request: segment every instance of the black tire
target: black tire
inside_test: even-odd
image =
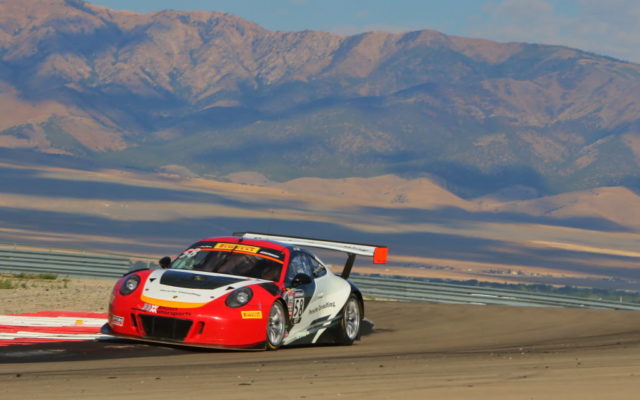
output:
[[[285,310],[283,304],[279,301],[275,301],[270,310],[266,330],[266,350],[276,350],[281,347],[286,334],[287,320]]]
[[[336,336],[336,343],[343,345],[352,345],[355,340],[359,339],[362,320],[363,316],[361,303],[356,295],[352,293],[347,300],[341,312],[341,317]]]

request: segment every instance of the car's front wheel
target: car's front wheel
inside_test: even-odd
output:
[[[267,338],[266,345],[266,350],[277,350],[282,345],[286,332],[286,317],[284,307],[280,301],[275,301],[272,306],[269,314],[269,318],[267,322],[266,334]]]
[[[359,337],[362,318],[362,310],[359,299],[352,293],[347,300],[342,310],[342,313],[336,337],[336,343],[344,345],[351,345]]]

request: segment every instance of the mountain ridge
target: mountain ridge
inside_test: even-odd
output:
[[[640,66],[565,47],[463,38],[428,30],[403,33],[372,32],[348,36],[319,31],[285,32],[267,30],[252,22],[220,12],[162,11],[146,14],[112,10],[77,0],[4,0],[0,2],[0,104],[11,114],[0,123],[0,146],[86,158],[112,166],[158,170],[165,165],[181,165],[203,176],[217,176],[252,169],[280,181],[307,176],[329,177],[370,176],[388,174],[435,177],[460,196],[474,198],[516,185],[528,186],[540,196],[603,186],[623,186],[640,191]]]

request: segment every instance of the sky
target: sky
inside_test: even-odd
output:
[[[253,21],[268,29],[284,31],[323,30],[341,34],[354,34],[371,31],[401,32],[424,29],[433,29],[449,35],[489,39],[504,42],[526,42],[561,45],[572,47],[640,64],[640,1],[636,0],[87,0],[91,3],[119,10],[128,10],[145,13],[164,9],[185,10],[223,11]]]

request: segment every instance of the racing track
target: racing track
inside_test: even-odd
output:
[[[16,399],[124,398],[129,399],[330,399],[410,399],[635,399],[640,389],[640,319],[637,312],[449,305],[438,305],[422,303],[367,302],[367,317],[376,324],[373,332],[351,347],[324,346],[283,349],[276,352],[231,352],[192,350],[142,345],[121,341],[75,344],[53,344],[37,347],[25,347],[23,355],[0,351],[0,396],[3,400]]]

